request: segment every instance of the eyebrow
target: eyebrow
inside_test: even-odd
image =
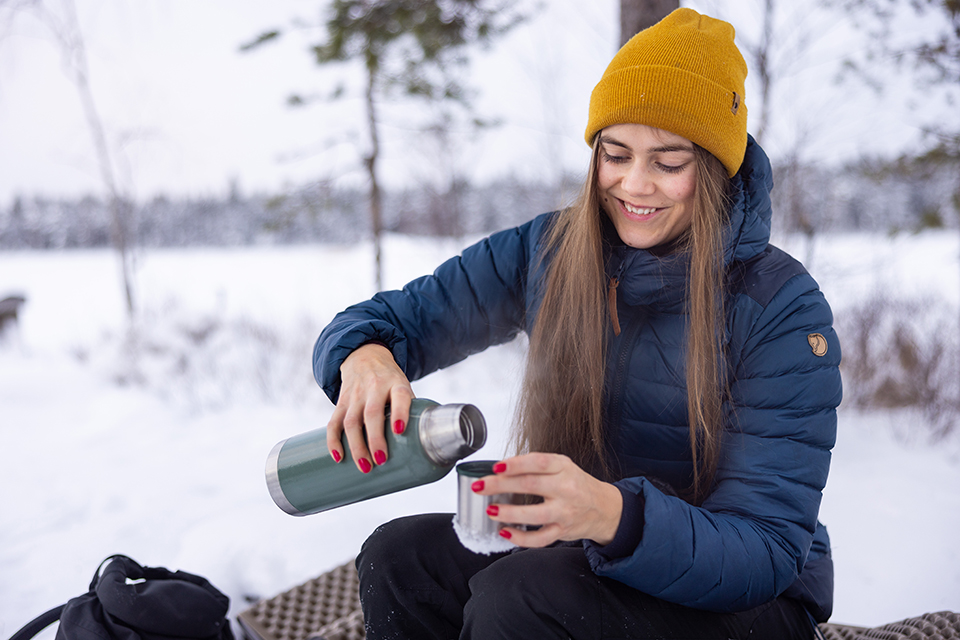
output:
[[[647,151],[651,153],[686,152],[694,152],[692,145],[678,144],[667,144],[661,146],[648,149]],[[601,135],[600,140],[600,144],[607,144],[619,147],[631,151],[633,150],[627,145],[615,139],[605,135]]]

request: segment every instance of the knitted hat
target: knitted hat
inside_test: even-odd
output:
[[[597,132],[610,125],[626,123],[638,123],[666,130],[686,138],[709,151],[723,163],[730,177],[736,174],[743,160],[747,139],[747,110],[743,100],[747,66],[734,42],[735,30],[729,23],[699,14],[692,9],[679,8],[658,23],[638,33],[621,48],[609,65],[592,93],[585,139],[591,145]]]

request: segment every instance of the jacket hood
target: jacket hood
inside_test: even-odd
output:
[[[743,163],[740,170],[731,180],[731,202],[729,223],[725,240],[725,261],[728,265],[734,261],[745,261],[758,255],[766,249],[770,238],[772,211],[771,194],[773,187],[773,173],[768,157],[752,136],[748,136],[748,142]]]

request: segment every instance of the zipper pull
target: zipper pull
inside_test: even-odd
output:
[[[617,295],[616,290],[619,284],[619,271],[617,276],[611,277],[608,288],[608,308],[612,323],[615,336],[619,336],[621,331],[621,330],[618,318],[617,305]]]

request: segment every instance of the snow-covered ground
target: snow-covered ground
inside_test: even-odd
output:
[[[18,291],[28,296],[19,327],[0,348],[0,637],[7,637],[35,615],[85,591],[95,567],[107,555],[124,552],[143,564],[178,568],[203,575],[231,597],[233,616],[248,606],[250,599],[271,596],[351,559],[368,533],[382,521],[408,513],[455,509],[456,488],[452,476],[431,485],[305,518],[291,518],[271,503],[262,474],[266,455],[278,440],[325,424],[333,408],[310,378],[310,348],[314,337],[336,311],[371,294],[370,247],[307,246],[151,251],[140,256],[137,275],[141,324],[134,338],[126,334],[116,259],[110,251],[0,252],[0,297]],[[892,413],[866,414],[842,407],[838,442],[821,513],[833,539],[836,570],[835,622],[875,625],[930,611],[960,609],[960,438],[930,446],[916,415]],[[891,293],[931,295],[956,312],[960,290],[960,246],[956,232],[911,237],[841,236],[817,241],[812,269],[838,313],[880,286]],[[497,458],[503,453],[524,350],[520,342],[495,348],[414,384],[417,394],[443,402],[472,402],[485,414],[492,436],[477,458]],[[461,247],[457,243],[390,237],[385,248],[386,285],[393,287],[427,271]],[[805,259],[806,245],[787,241],[786,247]]]

